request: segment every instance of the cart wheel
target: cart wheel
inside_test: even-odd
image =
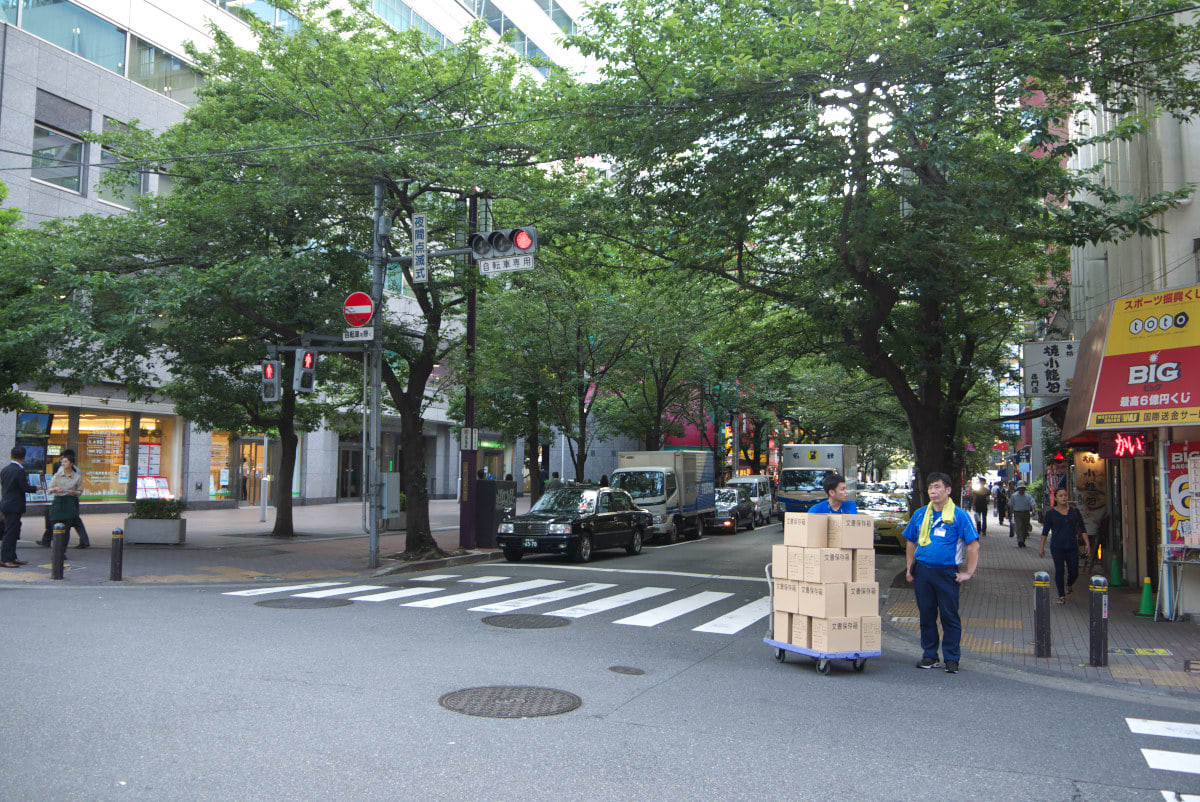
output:
[[[831,672],[830,660],[823,658],[818,660],[816,666],[818,672],[823,675],[829,675]]]
[[[786,651],[780,648],[775,648],[775,659],[779,662],[785,662],[786,658]]]
[[[853,665],[855,671],[860,672],[864,671],[866,662],[866,658],[859,658],[854,660]]]

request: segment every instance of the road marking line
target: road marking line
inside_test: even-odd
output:
[[[692,629],[693,631],[720,634],[734,634],[771,614],[771,598],[766,596],[749,603],[725,615]]]
[[[708,605],[729,597],[734,594],[723,592],[705,591],[691,596],[614,622],[614,623],[635,626],[650,627],[671,620]]]
[[[672,588],[648,587],[643,587],[623,593],[574,606],[544,613],[542,614],[571,618],[579,618],[613,609],[667,593],[671,592]]]
[[[1141,748],[1141,752],[1151,768],[1193,774],[1200,774],[1200,755],[1171,751]]]
[[[1164,790],[1161,792],[1165,802],[1200,802],[1200,795],[1184,794],[1174,791]]]
[[[360,585],[354,586],[315,591],[297,594],[291,594],[295,597],[304,598],[323,598],[351,593],[362,592],[373,590],[382,590],[385,586]]]
[[[708,538],[705,537],[701,537],[694,540],[685,540],[670,544],[647,546],[644,548],[656,550],[702,542]]]
[[[510,579],[513,577],[503,576],[481,576],[458,580],[460,583],[487,584]]]
[[[423,587],[419,588],[407,588],[376,594],[354,597],[352,601],[359,601],[380,602],[393,599],[427,594],[444,590],[444,588],[432,587]]]
[[[1200,725],[1180,722],[1161,721],[1136,718],[1125,718],[1132,733],[1140,734],[1200,740]]]
[[[529,563],[531,564],[514,563],[505,567],[512,569],[521,568],[530,568],[575,571],[588,571],[626,574],[687,577],[691,578],[747,581],[765,583],[764,576],[752,577],[680,572],[637,569],[598,568],[593,567],[543,564]]]
[[[403,606],[434,608],[458,603],[471,601],[528,590],[555,584],[561,584],[560,580],[532,580],[507,585],[495,586],[481,590],[407,603]]]
[[[245,597],[301,590],[347,584],[342,582],[322,582],[298,585],[261,588],[231,592],[226,592],[221,595],[241,596]]]
[[[604,583],[589,583],[527,597],[522,597],[471,608],[472,611],[499,613],[543,604],[615,587],[617,585]]]
[[[415,577],[405,581],[418,582],[433,582],[456,578],[460,575],[427,575],[429,576]]]

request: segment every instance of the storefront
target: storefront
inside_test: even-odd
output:
[[[1149,577],[1156,593],[1158,615],[1172,621],[1182,614],[1200,612],[1200,531],[1196,517],[1200,504],[1194,504],[1192,475],[1200,478],[1200,322],[1190,319],[1200,300],[1200,285],[1131,297],[1112,302],[1084,337],[1063,429],[1063,441],[1095,448],[1092,484],[1106,486],[1104,505],[1109,524],[1109,544],[1131,583]]]

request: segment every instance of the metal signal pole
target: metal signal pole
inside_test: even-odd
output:
[[[374,204],[372,266],[373,275],[371,296],[377,318],[375,322],[376,334],[368,351],[368,422],[364,433],[365,471],[363,486],[368,508],[369,568],[377,568],[379,564],[379,536],[382,514],[382,476],[380,471],[381,399],[383,344],[382,318],[384,311],[384,290],[385,256],[382,238],[387,235],[389,227],[385,218],[386,187],[381,179],[374,181]]]
[[[460,520],[459,524],[460,548],[473,549],[476,544],[476,475],[478,459],[477,444],[473,435],[475,431],[475,400],[474,395],[476,328],[476,259],[468,250],[464,278],[467,283],[466,362],[467,377],[464,404],[464,430],[471,435],[462,437],[461,467]],[[468,200],[467,237],[478,230],[478,198],[473,195]]]

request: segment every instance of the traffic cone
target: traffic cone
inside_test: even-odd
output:
[[[1154,606],[1150,577],[1144,577],[1140,609],[1134,614],[1143,617],[1152,617],[1154,614]]]
[[[1124,587],[1125,583],[1122,572],[1120,555],[1113,557],[1109,583],[1110,587]]]

